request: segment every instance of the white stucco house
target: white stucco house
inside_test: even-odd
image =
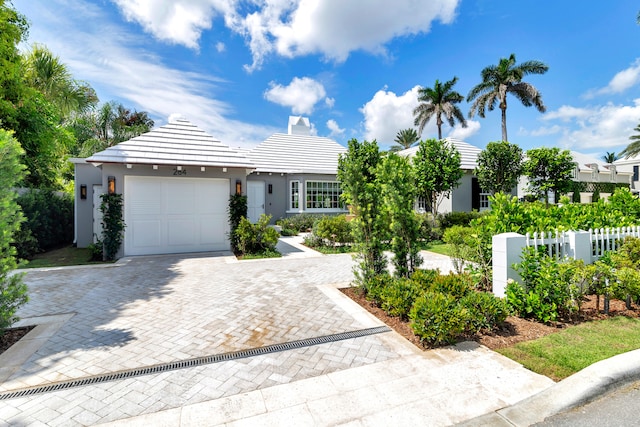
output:
[[[635,194],[640,194],[640,155],[627,158],[617,160],[612,164],[616,169],[618,173],[627,173],[631,175],[630,182],[631,187],[631,191]]]

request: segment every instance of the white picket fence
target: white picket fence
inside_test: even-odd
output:
[[[620,246],[625,238],[631,236],[640,238],[640,226],[609,228],[584,231],[546,232],[523,235],[516,233],[504,233],[493,237],[493,291],[497,296],[504,297],[504,290],[508,281],[513,280],[519,281],[520,277],[517,271],[513,268],[514,264],[521,262],[522,251],[526,247],[546,247],[547,254],[558,259],[566,257],[583,260],[585,264],[590,264],[598,260],[606,251],[615,250]]]

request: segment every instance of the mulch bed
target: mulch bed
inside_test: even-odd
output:
[[[14,328],[6,330],[4,334],[0,338],[0,354],[1,354],[26,335],[30,331],[36,326],[29,326],[27,327]]]
[[[592,295],[584,298],[580,317],[576,319],[553,323],[548,325],[533,321],[512,316],[508,317],[502,325],[494,331],[476,334],[463,339],[475,341],[493,350],[511,346],[519,342],[533,340],[556,332],[569,326],[592,320],[598,320],[620,315],[636,318],[640,318],[640,309],[636,304],[632,305],[632,310],[627,310],[624,301],[616,300],[610,300],[610,312],[608,316],[603,313],[603,298],[600,299],[600,311],[596,311],[596,297]],[[374,303],[366,299],[359,288],[355,287],[339,289],[345,294],[412,343],[421,349],[425,349],[420,340],[413,332],[408,322],[396,317],[389,316]]]

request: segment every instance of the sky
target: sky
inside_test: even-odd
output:
[[[508,97],[507,120],[509,140],[525,150],[542,146],[566,148],[599,157],[607,152],[624,150],[640,121],[640,26],[636,21],[640,6],[637,1],[551,0],[52,0],[13,0],[13,6],[30,21],[29,38],[20,49],[27,50],[34,44],[43,44],[67,65],[75,79],[86,81],[95,89],[102,103],[114,100],[130,108],[147,112],[159,127],[175,115],[181,115],[231,147],[253,147],[277,131],[286,133],[289,115],[309,117],[314,135],[329,137],[346,146],[348,139],[377,140],[383,150],[390,146],[399,130],[414,127],[413,109],[418,105],[417,89],[459,77],[454,89],[465,97],[481,80],[481,70],[514,53],[518,63],[534,59],[549,65],[548,73],[524,77],[541,92],[546,113],[522,106],[514,96]],[[460,139],[480,148],[501,139],[501,115],[498,107],[483,117],[468,118],[467,128],[443,126],[443,135]],[[434,119],[423,129],[422,140],[438,136]],[[467,117],[471,103],[464,101],[458,105]]]

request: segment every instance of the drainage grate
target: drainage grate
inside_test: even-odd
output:
[[[67,389],[152,374],[228,361],[273,353],[355,338],[391,331],[387,326],[376,327],[306,339],[225,353],[189,359],[111,373],[39,386],[14,391],[0,392],[0,401]]]

